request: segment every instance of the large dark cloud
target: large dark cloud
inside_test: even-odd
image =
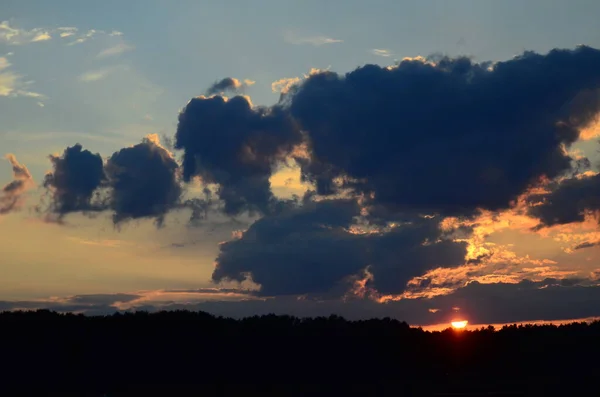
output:
[[[45,176],[44,186],[49,189],[52,197],[49,210],[61,217],[71,212],[98,210],[104,209],[101,204],[93,200],[97,190],[105,180],[104,167],[102,157],[98,154],[94,154],[85,149],[79,144],[66,148],[61,156],[49,156],[53,166],[53,171]]]
[[[600,209],[600,174],[588,176],[584,175],[566,179],[552,184],[550,193],[542,195],[534,196],[540,201],[530,208],[529,214],[540,219],[543,226],[548,226],[580,222],[584,222],[586,214],[596,214]]]
[[[600,86],[600,51],[587,47],[579,47],[574,50],[553,50],[545,56],[529,52],[508,61],[496,63],[476,63],[466,58],[438,58],[434,64],[420,60],[405,60],[393,68],[367,65],[345,75],[327,72],[312,75],[292,93],[290,111],[310,137],[312,160],[303,164],[304,178],[316,182],[320,194],[334,192],[332,179],[346,176],[346,185],[361,193],[374,193],[376,202],[395,208],[405,208],[461,214],[480,208],[495,210],[508,207],[511,201],[542,176],[552,179],[571,169],[571,159],[562,148],[578,139],[580,129],[588,125],[600,108],[600,100],[588,100]]]
[[[439,228],[440,216],[424,217],[416,214],[472,216],[478,208],[497,210],[508,208],[517,197],[543,178],[554,179],[573,171],[578,164],[565,151],[600,111],[600,51],[583,46],[572,50],[553,50],[545,56],[529,52],[506,62],[478,64],[464,57],[455,58],[439,57],[432,62],[421,59],[405,60],[391,68],[368,65],[342,76],[328,71],[314,74],[287,94],[282,110],[289,110],[308,140],[308,155],[298,159],[305,179],[314,182],[319,196],[341,193],[359,198],[371,213],[366,220],[381,227],[393,221],[400,225],[377,233],[354,234],[350,229],[360,209],[348,214],[347,199],[307,204],[305,208],[273,213],[253,224],[241,239],[222,244],[213,281],[251,279],[262,286],[261,293],[267,295],[315,293],[323,294],[367,268],[374,278],[369,283],[381,294],[401,293],[409,280],[433,268],[459,266],[465,262],[466,245],[444,235]],[[249,202],[266,204],[270,193],[266,181],[272,169],[272,149],[261,154],[262,141],[252,138],[254,113],[242,98],[235,102],[235,117],[221,109],[234,104],[219,98],[200,98],[189,104],[180,117],[178,147],[186,150],[183,169],[187,177],[198,175],[221,186],[221,199],[234,204],[232,214],[247,208]],[[239,159],[250,144],[256,159],[265,159],[255,173]],[[201,133],[203,120],[219,120],[219,128],[211,128],[212,133]],[[246,185],[259,174],[265,183],[259,190]],[[292,154],[289,146],[282,152],[280,139],[272,147],[280,155]],[[293,145],[301,141],[299,134],[278,134],[279,139],[294,138]],[[330,218],[334,211],[342,211],[346,218]],[[228,114],[227,128],[216,115]],[[184,140],[192,134],[205,140]],[[264,192],[249,201],[250,192]],[[211,172],[222,171],[223,178],[214,177]]]
[[[5,157],[11,164],[13,175],[13,180],[4,186],[0,191],[0,216],[19,209],[23,202],[23,193],[33,185],[33,179],[27,167],[17,161],[16,156],[9,154]]]
[[[179,121],[175,138],[175,148],[184,150],[183,165],[183,179],[188,181],[195,176],[199,176],[205,184],[218,184],[218,196],[224,203],[224,212],[231,215],[238,214],[244,211],[268,213],[273,202],[269,179],[277,164],[285,159],[302,138],[289,114],[279,106],[269,107],[253,107],[247,98],[240,96],[228,99],[217,96],[209,98],[201,97],[192,99],[179,115]]]
[[[168,211],[176,207],[179,202],[182,191],[176,176],[178,164],[167,150],[160,146],[156,139],[145,138],[141,143],[129,148],[122,149],[111,156],[106,165],[106,172],[108,177],[110,189],[110,207],[114,212],[113,219],[115,224],[128,219],[155,218],[158,224],[162,224],[164,217]]]
[[[402,293],[410,279],[432,268],[459,266],[465,262],[466,243],[453,241],[445,237],[438,224],[438,219],[411,216],[401,224],[388,230],[375,229],[361,230],[353,227],[361,209],[354,200],[326,200],[307,203],[301,207],[257,220],[239,239],[222,244],[213,276],[213,281],[234,280],[240,282],[248,278],[261,286],[260,294],[270,296],[276,295],[309,294],[324,295],[330,292],[344,293],[348,287],[348,282],[361,276],[367,266],[374,277],[368,285],[382,293]]]

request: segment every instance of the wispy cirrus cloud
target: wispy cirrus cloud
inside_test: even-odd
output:
[[[7,57],[0,57],[0,97],[17,97],[42,98],[45,96],[41,94],[27,89],[32,82],[24,81],[22,76],[14,71],[11,67],[12,65]]]
[[[0,42],[10,45],[22,45],[32,43],[48,41],[55,37],[62,39],[69,40],[66,44],[71,45],[80,44],[96,36],[101,35],[113,37],[120,36],[124,33],[117,31],[107,31],[94,29],[82,30],[76,27],[60,27],[56,28],[38,27],[29,29],[13,26],[10,21],[2,21],[0,24]]]
[[[384,57],[389,57],[393,55],[391,51],[387,49],[382,49],[376,48],[369,51],[374,55]]]
[[[30,30],[12,27],[9,21],[2,21],[0,24],[0,41],[10,45],[17,45],[35,42],[50,40],[52,37],[48,30],[41,28],[35,28]]]
[[[290,31],[286,31],[284,34],[284,40],[290,44],[301,45],[306,45],[321,46],[327,44],[343,43],[343,40],[339,39],[332,38],[324,35],[309,35],[311,36],[300,35],[294,32]]]
[[[82,74],[78,76],[78,80],[82,82],[92,82],[97,81],[103,79],[113,72],[117,68],[113,67],[107,67],[109,68],[98,69],[89,71]]]
[[[71,37],[73,36],[77,38],[73,41],[69,42],[68,45],[74,45],[83,43],[94,37],[99,35],[103,35],[111,37],[118,37],[123,35],[123,33],[119,31],[113,31],[109,32],[102,30],[91,29],[83,33],[79,33],[79,30],[76,28],[70,28],[76,30],[69,31],[70,35],[60,37]]]
[[[122,42],[110,47],[109,47],[98,53],[97,58],[105,58],[119,55],[132,50],[134,49],[134,46],[129,45],[126,43]]]

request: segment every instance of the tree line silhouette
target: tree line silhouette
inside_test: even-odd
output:
[[[190,311],[118,313],[96,317],[39,310],[0,313],[1,354],[3,365],[0,388],[7,390],[59,392],[63,395],[84,391],[120,395],[147,395],[165,390],[170,395],[364,395],[425,395],[453,391],[517,391],[541,396],[548,391],[586,389],[600,372],[600,322],[562,325],[512,325],[496,330],[491,327],[474,330],[429,332],[389,318],[355,321],[348,321],[338,316],[307,318],[273,315],[249,317],[239,320]]]

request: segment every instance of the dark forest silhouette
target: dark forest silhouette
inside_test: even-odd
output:
[[[270,315],[237,320],[213,316],[203,312],[176,311],[152,313],[141,312],[92,317],[39,310],[35,312],[5,312],[0,315],[0,332],[2,336],[2,388],[33,395],[33,390],[50,391],[93,391],[111,396],[126,395],[152,395],[164,391],[169,395],[279,395],[363,395],[434,395],[441,392],[460,391],[518,391],[536,395],[562,390],[570,395],[578,388],[586,389],[600,372],[600,322],[563,325],[540,325],[510,326],[495,330],[491,327],[476,330],[429,332],[389,318],[350,322],[338,316],[299,319],[295,317]]]

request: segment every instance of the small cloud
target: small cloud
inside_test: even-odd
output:
[[[105,58],[107,57],[119,55],[125,52],[130,51],[134,49],[134,47],[129,45],[125,43],[120,43],[116,45],[108,48],[100,52],[97,56],[97,58]]]
[[[78,77],[78,80],[82,82],[91,82],[100,80],[108,76],[114,69],[112,68],[107,68],[105,69],[94,70],[92,71],[86,72],[82,74]]]
[[[33,98],[43,98],[44,96],[45,95],[36,92],[23,90],[17,90],[16,92],[16,96],[26,97]]]
[[[87,40],[83,38],[79,38],[74,41],[67,44],[68,45],[70,46],[82,43],[86,41]]]
[[[50,40],[53,37],[47,32],[40,32],[30,41],[33,42],[37,42]]]
[[[16,158],[13,154],[6,154],[5,159],[9,161],[12,167],[13,175],[13,180],[2,188],[0,191],[0,215],[4,215],[17,210],[22,207],[24,200],[24,193],[32,187],[34,183],[31,175],[26,166],[18,162]]]
[[[255,81],[248,79],[243,80],[242,82],[236,78],[226,77],[219,81],[214,82],[208,89],[206,93],[207,95],[222,94],[226,92],[238,93],[242,91],[244,87],[250,86],[256,83]]]
[[[107,35],[112,36],[114,37],[117,36],[122,36],[123,34],[123,33],[119,31],[114,30]]]
[[[292,32],[286,32],[284,35],[284,40],[291,44],[300,45],[309,44],[315,46],[319,46],[327,44],[342,43],[342,40],[320,35],[318,36],[300,36]]]
[[[318,74],[329,71],[331,69],[331,65],[324,69],[312,67],[308,73],[306,74],[304,74],[304,78],[308,78],[308,77],[313,75]]]
[[[22,32],[17,29],[11,27],[9,21],[0,22],[0,40],[9,44],[15,44],[19,42],[19,37]]]
[[[59,36],[64,39],[64,38],[73,36],[74,35],[80,30],[76,28],[71,26],[67,26],[65,27],[57,28],[56,31],[57,31]]]
[[[278,80],[271,83],[271,87],[272,91],[276,93],[280,93],[284,94],[288,92],[290,88],[296,84],[300,83],[301,79],[298,77],[293,77],[291,78],[283,78]]]
[[[393,54],[387,49],[372,49],[371,52],[373,55],[385,57],[389,57]]]
[[[284,94],[288,92],[293,86],[299,84],[303,78],[306,79],[313,75],[318,74],[325,72],[329,70],[331,66],[330,66],[325,69],[316,68],[312,67],[308,73],[304,73],[302,78],[300,77],[283,78],[275,81],[271,83],[271,88],[273,92],[278,93]]]
[[[37,104],[38,106],[43,108],[44,106],[45,108],[45,104],[42,102],[37,102]]]
[[[76,27],[61,27],[57,28],[57,30],[59,33],[60,38],[64,38],[72,36],[76,34],[78,30]]]
[[[68,43],[69,47],[70,46],[82,43],[93,37],[97,34],[104,33],[103,31],[99,31],[94,29],[91,29],[72,42]]]

